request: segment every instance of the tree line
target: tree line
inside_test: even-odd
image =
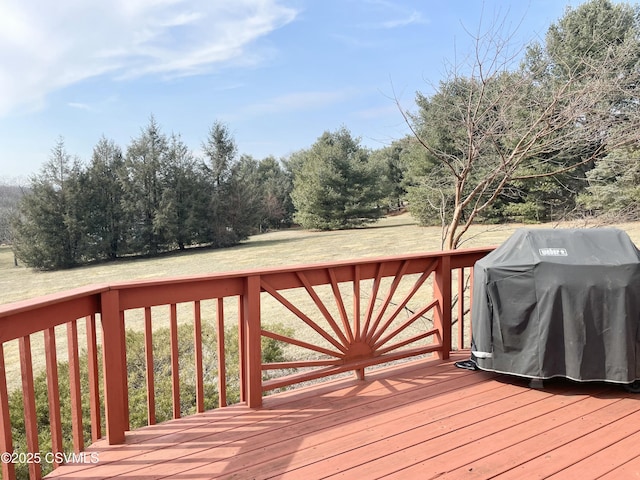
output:
[[[279,161],[272,157],[258,161],[247,155],[238,155],[237,146],[226,125],[215,121],[202,145],[202,158],[196,157],[177,134],[165,135],[152,116],[149,123],[124,151],[115,142],[104,137],[95,145],[90,161],[86,165],[66,151],[63,139],[59,139],[40,172],[33,177],[14,215],[11,236],[14,253],[25,265],[40,269],[68,268],[92,262],[139,255],[152,256],[197,245],[217,248],[233,246],[257,232],[290,226],[294,221],[305,228],[322,229],[347,228],[377,220],[384,213],[384,167],[370,159],[370,152],[344,127],[334,132],[325,132],[310,149],[297,152],[288,159]]]
[[[29,266],[42,269],[65,268],[93,261],[136,255],[152,255],[196,245],[225,247],[237,244],[256,230],[290,224],[292,211],[289,195],[292,180],[273,157],[258,161],[248,156],[237,156],[237,149],[226,125],[215,122],[202,146],[203,158],[196,158],[177,134],[165,135],[153,117],[138,137],[133,139],[124,152],[116,143],[103,137],[94,147],[91,159],[86,165],[66,151],[62,138],[53,149],[49,160],[31,180],[27,194],[23,197],[13,225],[13,247],[19,259]]]
[[[545,222],[587,215],[606,215],[625,220],[640,220],[640,108],[640,7],[608,0],[591,0],[566,11],[541,40],[521,45],[512,43],[513,33],[500,21],[472,36],[466,61],[449,65],[445,77],[427,93],[417,92],[414,112],[398,107],[412,133],[377,150],[363,147],[346,127],[324,132],[313,145],[278,160],[271,157],[260,161],[239,153],[226,125],[215,122],[202,146],[202,158],[195,157],[177,135],[164,135],[154,119],[123,151],[110,140],[100,139],[87,166],[71,158],[60,141],[40,174],[34,177],[18,210],[11,234],[16,254],[28,265],[39,268],[56,268],[131,255],[150,255],[196,245],[222,247],[234,245],[258,231],[297,224],[305,228],[326,230],[357,227],[376,221],[390,209],[407,207],[421,225],[441,225],[443,248],[458,248],[472,222]]]

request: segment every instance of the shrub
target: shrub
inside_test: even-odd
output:
[[[147,425],[146,376],[144,334],[130,330],[126,332],[129,397],[129,414],[131,430]],[[154,371],[156,410],[156,421],[161,422],[172,418],[171,361],[170,333],[168,327],[153,332]],[[195,359],[192,325],[179,325],[178,336],[180,391],[180,416],[190,415],[196,412]],[[218,363],[215,332],[211,326],[203,323],[202,330],[204,391],[205,395],[205,409],[217,408],[218,403]],[[49,411],[46,372],[42,371],[34,379],[39,448],[42,457],[51,450],[50,415]],[[225,333],[225,349],[228,404],[237,403],[240,397],[239,364],[239,345],[237,328],[226,328]],[[69,366],[68,362],[59,362],[58,366],[59,388],[63,443],[64,452],[73,452]],[[27,452],[22,389],[18,389],[9,394],[9,400],[14,452]],[[91,444],[91,427],[88,382],[88,363],[86,353],[80,357],[80,368],[83,417],[83,433],[85,445]],[[282,343],[266,337],[262,341],[263,362],[286,361]],[[27,463],[15,465],[17,479],[29,479]],[[280,325],[271,325],[268,329],[286,335],[291,335],[290,331]],[[53,466],[44,462],[41,464],[43,476],[49,473]],[[104,412],[103,380],[100,375],[101,411]],[[102,432],[106,431],[102,414]]]

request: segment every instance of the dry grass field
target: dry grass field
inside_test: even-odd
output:
[[[241,270],[282,265],[294,265],[327,261],[434,251],[440,249],[440,228],[420,228],[407,213],[399,216],[389,217],[368,228],[328,232],[315,232],[296,229],[272,232],[254,236],[240,245],[233,248],[214,250],[205,249],[174,253],[151,259],[122,260],[67,270],[51,272],[38,272],[22,266],[16,268],[13,264],[13,255],[9,247],[0,247],[0,304],[21,300],[85,285],[129,280],[179,276]],[[500,226],[479,226],[473,229],[473,237],[465,246],[498,244],[510,235],[516,225]]]
[[[122,260],[57,272],[37,272],[23,266],[14,267],[12,251],[7,247],[0,247],[0,305],[85,285],[123,281],[242,270],[283,265],[291,265],[435,251],[440,249],[440,229],[435,227],[419,227],[408,213],[399,216],[389,217],[370,227],[361,229],[329,232],[314,232],[296,229],[267,233],[255,236],[237,247],[217,250],[200,249],[166,255],[153,259]],[[521,224],[509,224],[496,226],[476,225],[469,233],[463,247],[499,245]],[[19,365],[16,341],[4,345],[10,389],[19,383]],[[263,307],[263,316],[283,320],[282,308],[269,298]],[[126,328],[141,329],[143,324],[142,312],[128,312]],[[34,363],[36,367],[44,362],[43,342],[34,337],[33,344]],[[627,231],[635,242],[640,245],[640,224],[623,224],[618,226]],[[64,328],[59,327],[59,359],[66,359]],[[154,314],[154,328],[165,326],[167,312],[161,310]],[[225,316],[234,317],[237,305],[232,302],[225,302]],[[538,225],[534,228],[573,226],[588,227],[597,226],[593,222],[569,225]],[[203,321],[213,320],[213,309],[203,312]],[[79,326],[80,344],[84,344],[84,325],[81,321]],[[302,308],[309,299],[289,298]],[[178,316],[189,321],[189,306],[178,306],[188,313]],[[296,330],[297,335],[305,335]]]
[[[233,248],[216,250],[202,249],[170,254],[158,258],[148,259],[122,260],[67,270],[51,272],[37,272],[23,266],[14,267],[12,253],[9,247],[0,247],[0,304],[21,300],[90,284],[230,271],[282,265],[290,265],[433,251],[440,249],[440,229],[436,227],[418,227],[409,214],[385,218],[375,225],[361,229],[327,232],[317,232],[294,229],[256,235],[240,245]],[[473,227],[464,246],[480,246],[497,245],[503,241],[517,228],[523,226],[518,224],[493,226],[478,225]],[[633,224],[623,226],[637,243],[640,239],[640,226]]]

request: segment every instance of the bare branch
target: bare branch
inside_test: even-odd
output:
[[[512,48],[515,31],[506,30],[506,15],[482,33],[482,18],[477,33],[468,32],[473,42],[473,52],[467,69],[455,64],[450,70],[450,75],[429,98],[420,97],[421,115],[413,118],[398,105],[412,133],[431,158],[439,161],[450,175],[449,182],[436,181],[433,188],[439,191],[438,211],[443,224],[444,247],[456,248],[475,219],[492,205],[513,183],[553,177],[568,173],[597,160],[613,149],[640,141],[640,107],[634,99],[640,98],[640,71],[626,68],[632,58],[637,58],[638,45],[619,45],[617,52],[598,57],[577,51],[570,61],[556,60],[555,64],[544,58],[537,64],[514,68],[514,63],[521,57],[524,47]]]

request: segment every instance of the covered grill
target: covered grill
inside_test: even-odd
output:
[[[629,384],[640,378],[640,253],[626,233],[615,228],[598,229],[519,229],[498,248],[475,264],[472,318],[472,359],[480,369],[539,379],[562,377],[580,381],[606,381]]]

